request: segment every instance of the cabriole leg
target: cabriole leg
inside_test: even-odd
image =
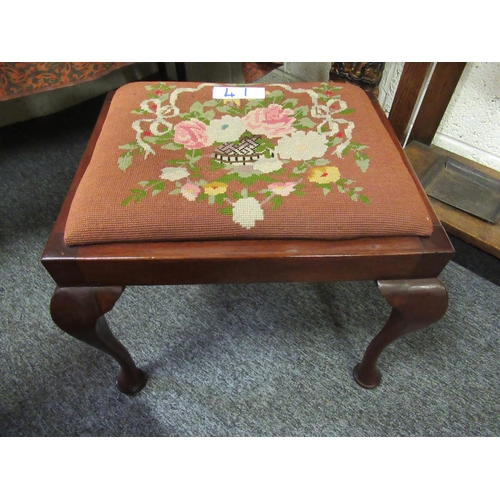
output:
[[[380,383],[381,375],[376,365],[379,356],[390,343],[410,333],[424,328],[441,319],[447,310],[448,302],[448,294],[441,281],[437,278],[431,279],[387,281],[377,281],[379,290],[392,308],[388,321],[367,347],[362,361],[355,366],[353,373],[355,381],[364,388],[374,388]]]
[[[121,391],[127,394],[134,394],[140,391],[146,383],[147,377],[146,373],[137,368],[128,351],[113,335],[108,325],[104,315],[111,310],[123,291],[125,287],[71,287],[65,288],[57,287],[51,299],[50,310],[52,318],[56,325],[70,335],[110,355],[120,364],[121,370],[118,377],[118,386]]]

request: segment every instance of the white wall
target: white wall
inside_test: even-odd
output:
[[[379,87],[379,101],[386,115],[388,115],[391,108],[401,75],[404,63],[391,62],[387,62],[384,71]]]
[[[470,62],[466,66],[434,139],[433,144],[494,169],[500,171],[500,62],[484,62],[480,63]],[[386,68],[381,82],[379,99],[385,112],[389,112],[404,63],[386,63]]]
[[[433,143],[448,150],[500,171],[500,63],[492,62],[485,63],[467,63],[461,78],[436,134]]]

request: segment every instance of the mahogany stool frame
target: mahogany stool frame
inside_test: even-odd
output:
[[[152,285],[346,281],[375,280],[379,290],[393,310],[384,326],[367,347],[363,359],[355,367],[353,373],[355,381],[364,388],[375,388],[380,382],[381,376],[376,364],[380,355],[389,344],[407,334],[424,328],[439,320],[447,310],[449,295],[438,276],[453,256],[454,250],[375,96],[369,93],[373,104],[405,161],[431,214],[434,230],[430,237],[374,237],[340,241],[286,240],[203,241],[120,243],[79,246],[67,246],[63,239],[65,225],[73,197],[90,160],[108,111],[113,92],[109,92],[96,125],[42,256],[42,263],[57,284],[50,303],[51,316],[56,325],[70,335],[112,356],[119,363],[118,388],[126,394],[136,394],[146,385],[148,375],[137,367],[126,348],[114,337],[107,324],[105,314],[111,310],[127,286]]]

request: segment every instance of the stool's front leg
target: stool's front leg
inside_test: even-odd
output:
[[[439,320],[445,314],[448,304],[448,294],[442,283],[437,277],[433,279],[386,281],[377,281],[378,289],[393,309],[388,320],[383,328],[371,342],[366,350],[362,362],[355,366],[353,374],[356,382],[364,388],[375,388],[380,382],[381,376],[376,364],[381,353],[390,343],[407,334],[424,328]]]
[[[56,325],[70,335],[110,355],[120,364],[121,368],[118,378],[118,386],[121,391],[127,394],[135,394],[143,388],[147,380],[147,375],[141,370],[137,368],[128,351],[113,335],[103,314],[110,311],[123,292],[124,287],[57,287],[51,300],[50,309],[52,318]]]

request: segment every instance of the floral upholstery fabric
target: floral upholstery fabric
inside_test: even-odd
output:
[[[125,85],[116,92],[89,165],[73,200],[66,227],[65,240],[70,245],[126,241],[190,240],[248,238],[311,238],[332,240],[373,236],[415,235],[428,236],[433,231],[429,213],[401,156],[364,91],[351,84],[315,83],[265,85],[265,98],[246,99],[230,94],[221,100],[212,97],[214,84],[137,82]]]
[[[100,62],[4,62],[0,62],[0,101],[30,95],[36,93],[86,82],[98,78],[131,63]]]

